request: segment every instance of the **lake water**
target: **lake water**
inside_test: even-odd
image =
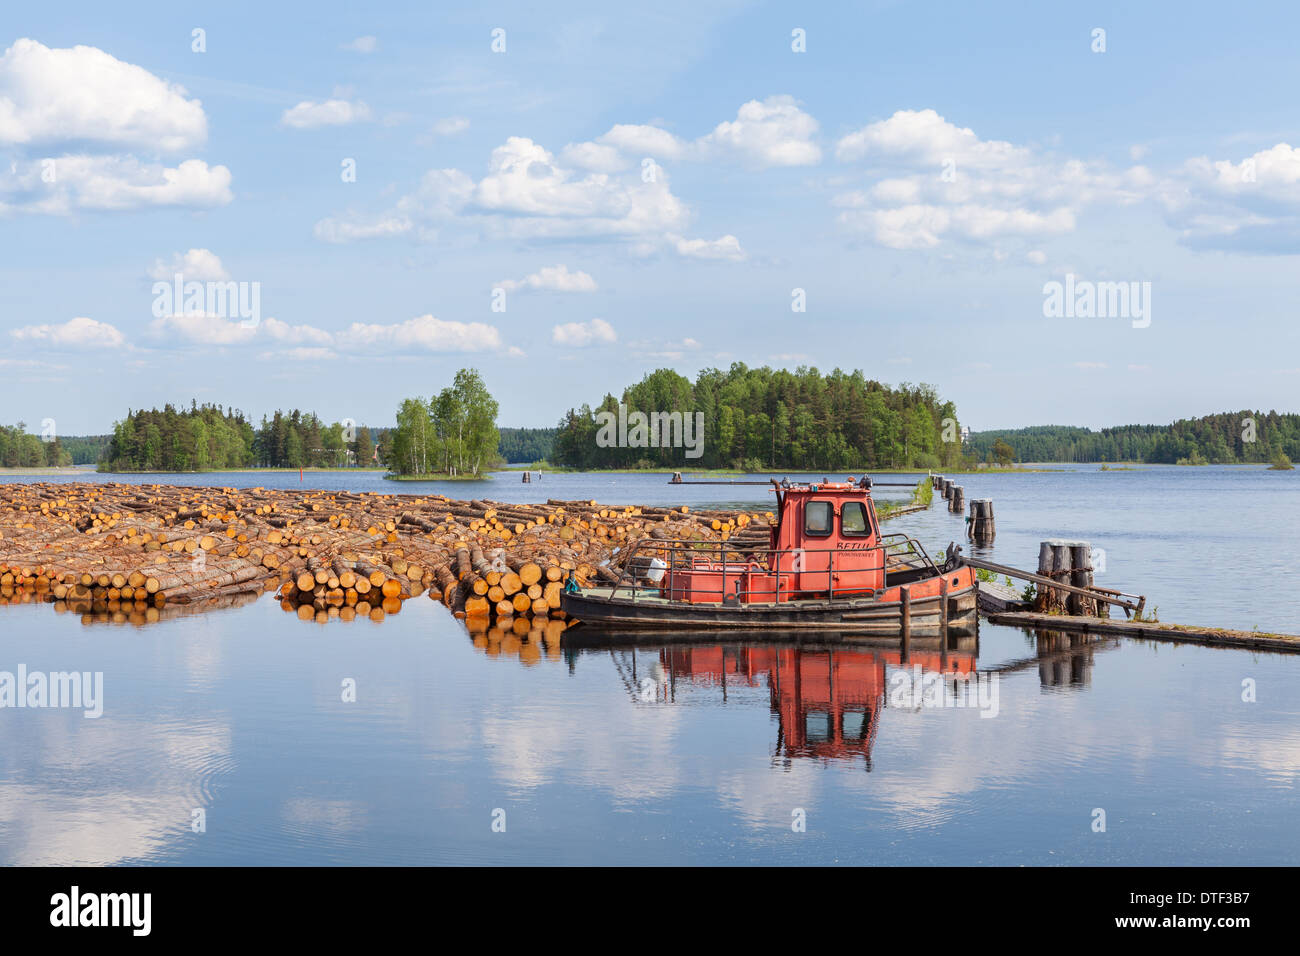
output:
[[[101,671],[104,716],[89,720],[76,710],[0,709],[0,863],[316,864],[423,863],[782,863],[1215,864],[1300,863],[1296,787],[1300,769],[1300,657],[1121,640],[1085,640],[988,625],[941,661],[936,648],[918,647],[904,669],[894,645],[805,639],[801,643],[723,644],[707,635],[668,647],[555,646],[472,636],[439,605],[422,596],[382,622],[303,623],[268,597],[231,609],[139,627],[86,624],[45,604],[0,608],[0,671]],[[1300,474],[1244,467],[1155,467],[1109,472],[1075,465],[1035,474],[960,476],[967,495],[995,501],[998,536],[990,558],[1021,567],[1036,566],[1038,541],[1055,536],[1088,540],[1106,552],[1098,583],[1145,595],[1164,621],[1300,633],[1292,554],[1300,525]],[[549,474],[529,486],[508,472],[487,483],[391,483],[374,474],[280,473],[117,478],[113,480],[419,493],[525,501],[593,498],[607,503],[769,505],[771,494],[755,486],[668,486],[666,476]],[[936,506],[888,527],[917,535],[932,552],[963,538],[964,521]],[[985,692],[965,707],[932,705],[974,685]],[[919,665],[925,694],[906,694]],[[344,703],[341,687],[354,680],[357,700]]]

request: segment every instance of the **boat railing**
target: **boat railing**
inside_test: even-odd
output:
[[[859,594],[881,592],[891,557],[885,546],[853,551],[836,548],[774,548],[677,538],[641,538],[631,545],[618,565],[606,566],[605,580],[596,590],[607,588],[610,599],[623,589],[632,600],[644,595],[689,593],[724,603],[777,603],[784,587],[789,593],[791,577],[800,576],[799,590],[835,597],[837,592]],[[836,584],[836,575],[867,575],[878,571],[882,588],[868,589],[850,584]],[[717,574],[717,587],[708,587],[701,581],[707,574]],[[917,552],[928,562],[923,548],[913,540]],[[658,573],[658,580],[649,576]]]
[[[881,543],[887,557],[887,565],[891,562],[904,568],[925,568],[937,575],[939,570],[919,540],[902,533],[892,533],[880,536]]]

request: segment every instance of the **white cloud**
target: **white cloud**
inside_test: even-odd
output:
[[[778,95],[747,102],[739,108],[736,119],[718,124],[712,132],[693,141],[682,140],[668,131],[653,125],[617,124],[592,142],[570,144],[561,152],[565,161],[582,168],[609,172],[626,168],[631,159],[698,160],[733,157],[759,167],[815,165],[821,158],[821,148],[813,141],[818,129],[817,121],[801,110],[793,96]]]
[[[53,159],[53,182],[42,177],[46,167],[38,163],[28,163],[0,183],[0,212],[21,212],[65,215],[77,210],[116,211],[156,206],[209,206],[226,204],[232,200],[230,170],[224,166],[209,167],[205,161],[195,159],[185,160],[175,167],[145,164],[130,156],[98,156],[76,155]]]
[[[879,244],[898,249],[930,249],[953,239],[976,244],[1010,238],[1027,239],[1073,232],[1081,207],[1101,200],[1122,205],[1140,201],[1150,188],[1151,174],[1140,166],[1117,173],[1100,164],[1071,159],[1059,160],[1004,141],[982,140],[970,129],[958,127],[929,109],[918,111],[903,110],[841,138],[835,152],[840,161],[861,162],[874,181],[867,188],[845,191],[834,198],[842,225],[864,233]]]
[[[1247,252],[1283,254],[1300,252],[1300,149],[1283,142],[1234,162],[1200,157],[1187,161],[1174,175],[1154,182],[1152,189],[1170,226],[1180,231],[1180,241],[1195,248],[1216,248]]]
[[[502,342],[499,330],[492,326],[476,322],[468,323],[441,320],[427,314],[392,325],[353,323],[341,336],[342,341],[361,346],[391,347],[402,350],[419,350],[431,352],[470,352],[501,350]]]
[[[543,267],[536,272],[518,280],[503,280],[496,285],[508,291],[525,289],[567,292],[591,292],[597,290],[597,285],[593,277],[582,271],[570,272],[563,263],[555,266]]]
[[[515,239],[573,238],[598,236],[662,242],[666,233],[680,229],[689,219],[687,208],[671,191],[665,176],[646,184],[637,175],[620,178],[603,173],[580,174],[560,164],[551,153],[528,138],[512,137],[492,152],[487,173],[479,182],[457,169],[428,170],[415,191],[399,199],[390,211],[369,218],[353,215],[323,219],[316,225],[316,236],[331,242],[407,231],[421,238],[431,236],[442,222],[457,221],[478,227],[492,237]]]
[[[1072,364],[1074,367],[1082,370],[1104,370],[1108,368],[1108,364],[1103,362],[1078,361]]]
[[[552,331],[552,341],[556,344],[569,347],[584,347],[596,344],[610,344],[618,340],[615,331],[605,320],[597,318],[585,323],[573,322],[556,325]]]
[[[174,254],[170,260],[156,259],[148,274],[151,279],[170,281],[177,274],[181,274],[186,280],[207,281],[228,280],[229,275],[218,257],[208,249],[191,249],[186,252]]]
[[[330,345],[334,343],[335,337],[329,332],[305,324],[294,326],[274,318],[268,318],[258,325],[258,331],[276,341],[302,343],[314,345]]]
[[[125,336],[113,325],[84,317],[77,317],[59,325],[33,325],[11,330],[10,334],[16,341],[59,349],[86,349],[117,348],[126,344]]]
[[[341,49],[347,50],[364,54],[370,54],[375,52],[378,48],[378,41],[375,36],[368,35],[364,36],[360,36],[347,43],[341,45]]]
[[[159,340],[176,341],[180,344],[222,347],[250,344],[258,334],[257,326],[245,326],[241,321],[203,313],[164,316],[153,320],[150,324],[150,331]]]
[[[616,124],[608,132],[597,138],[598,143],[626,154],[641,156],[648,156],[672,160],[683,157],[690,147],[671,133],[658,127],[647,125]]]
[[[274,356],[307,361],[334,359],[341,348],[366,347],[391,350],[396,353],[417,351],[453,353],[502,350],[502,336],[495,327],[479,323],[464,323],[440,320],[428,314],[393,324],[353,323],[348,329],[336,333],[305,324],[293,325],[270,317],[256,324],[246,325],[239,320],[208,314],[166,315],[154,320],[149,327],[156,338],[181,345],[219,347],[255,346]]]
[[[728,234],[716,240],[696,239],[686,239],[676,236],[669,237],[678,253],[684,257],[721,260],[740,261],[746,258],[738,239],[733,235]]]
[[[620,171],[629,167],[630,161],[613,146],[592,142],[586,142],[575,144],[569,144],[561,151],[560,160],[567,165],[595,172],[611,173]]]
[[[207,134],[206,118],[199,100],[187,98],[186,90],[159,78],[140,67],[119,60],[96,47],[84,46],[53,50],[32,39],[17,39],[0,58],[0,144],[32,145],[94,142],[116,147],[138,147],[171,152],[203,144]]]
[[[432,131],[437,135],[447,137],[459,134],[470,128],[470,121],[463,117],[455,116],[441,119],[433,124]]]
[[[331,346],[334,342],[333,333],[308,325],[291,325],[274,318],[268,318],[258,323],[245,324],[242,320],[206,313],[188,313],[164,316],[153,320],[150,325],[151,334],[165,345],[170,343],[185,346],[229,347],[251,345],[291,344],[296,347],[319,346]]]
[[[289,349],[283,353],[283,357],[292,361],[310,362],[319,361],[334,360],[338,358],[338,354],[329,348],[313,347],[297,347]]]
[[[707,150],[714,147],[735,152],[759,166],[793,166],[814,165],[821,161],[821,149],[812,140],[818,129],[817,121],[801,110],[792,96],[778,95],[761,101],[753,100],[741,105],[736,120],[719,124],[712,133],[702,139],[699,144]]]
[[[1040,250],[1031,250],[1026,253],[1025,257],[1027,261],[1034,265],[1042,265],[1046,263],[1047,259],[1046,254]]]
[[[410,220],[400,216],[388,216],[370,221],[352,221],[329,218],[318,221],[313,229],[316,238],[333,243],[342,243],[355,240],[388,237],[409,233],[413,227]]]
[[[285,111],[281,118],[282,125],[298,129],[309,129],[324,126],[344,125],[359,122],[368,121],[371,117],[370,109],[364,102],[341,99],[331,99],[322,102],[304,101]]]

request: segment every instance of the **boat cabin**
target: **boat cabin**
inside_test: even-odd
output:
[[[868,477],[860,480],[800,484],[774,483],[777,496],[777,517],[766,552],[751,553],[747,562],[726,561],[722,554],[693,559],[689,567],[681,567],[679,562],[669,569],[664,589],[670,599],[695,603],[734,603],[779,602],[816,597],[872,595],[886,586],[886,550],[882,544]]]

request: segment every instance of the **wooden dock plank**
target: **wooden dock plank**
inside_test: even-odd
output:
[[[1033,612],[1000,612],[988,614],[987,618],[991,623],[1050,630],[1115,635],[1166,641],[1300,653],[1300,636],[1258,632],[1249,632],[1217,628],[1206,628],[1164,623],[1114,620],[1100,618],[1044,614]]]

